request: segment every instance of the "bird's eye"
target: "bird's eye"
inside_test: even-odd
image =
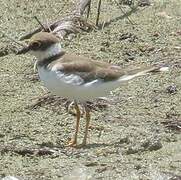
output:
[[[40,48],[41,44],[40,42],[36,41],[34,42],[32,42],[31,47],[32,50],[38,50]]]

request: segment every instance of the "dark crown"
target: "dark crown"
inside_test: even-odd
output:
[[[34,50],[34,51],[38,50],[42,50],[42,51],[49,47],[53,44],[55,44],[59,42],[60,41],[54,34],[45,32],[40,32],[38,33],[34,35],[33,35],[28,44],[28,45],[30,49],[30,50]]]

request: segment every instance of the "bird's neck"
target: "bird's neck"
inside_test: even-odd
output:
[[[39,61],[41,61],[45,59],[47,59],[51,57],[55,56],[59,54],[63,51],[60,43],[57,43],[50,46],[50,47],[44,50],[40,51],[33,51],[31,54],[35,56]]]
[[[57,43],[50,46],[50,47],[43,51],[36,51],[32,53],[37,59],[38,60],[38,64],[36,65],[40,66],[47,65],[53,61],[57,59],[61,56],[65,54],[65,53],[62,48],[60,43]]]

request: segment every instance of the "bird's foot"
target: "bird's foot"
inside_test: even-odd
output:
[[[84,141],[80,144],[78,145],[76,141],[72,139],[72,141],[71,139],[65,147],[69,147],[78,148],[82,148],[86,146],[88,144]]]
[[[66,146],[67,147],[77,147],[77,141],[73,139],[71,140],[70,140]]]

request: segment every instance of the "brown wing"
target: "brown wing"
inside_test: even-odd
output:
[[[84,57],[73,55],[67,55],[65,54],[62,58],[54,62],[51,66],[55,65],[56,62],[56,70],[59,70],[65,73],[65,74],[69,74],[73,73],[81,77],[84,81],[84,83],[86,83],[97,79],[101,79],[103,81],[109,81],[118,79],[121,76],[125,74],[123,73],[125,72],[121,71],[120,67],[112,65],[108,63],[100,62],[89,59]]]

